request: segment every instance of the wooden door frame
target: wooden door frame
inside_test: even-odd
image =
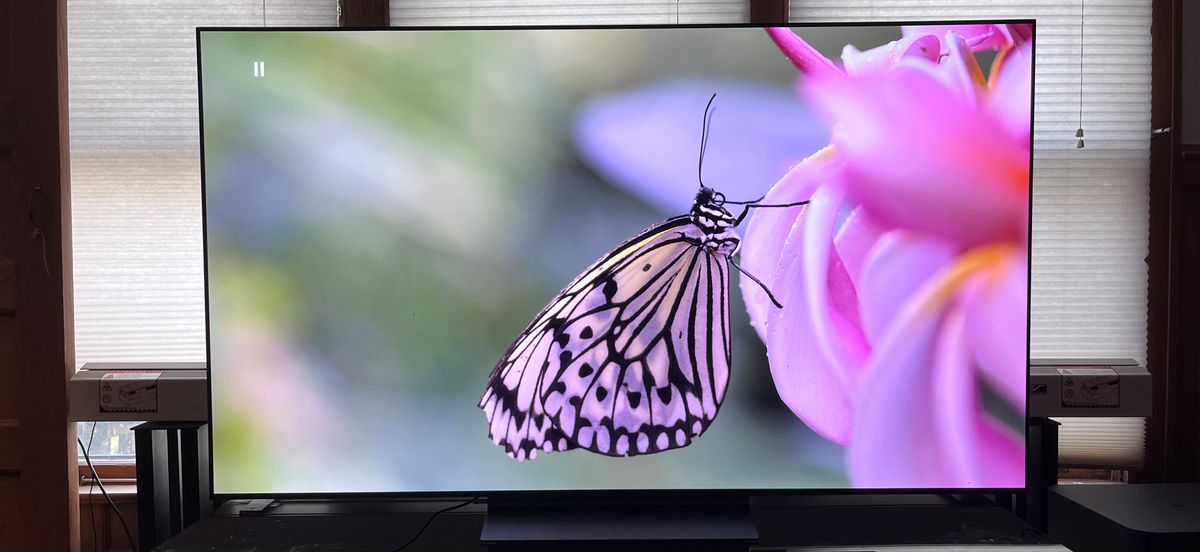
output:
[[[68,421],[67,383],[74,371],[71,264],[69,157],[67,124],[65,0],[9,3],[8,51],[12,104],[11,178],[4,204],[10,206],[2,216],[11,218],[16,297],[13,312],[17,339],[13,359],[21,388],[19,418],[21,522],[25,550],[78,550],[78,482],[74,424]]]

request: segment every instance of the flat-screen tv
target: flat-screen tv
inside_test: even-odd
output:
[[[1033,24],[1028,20],[907,25],[679,26],[510,28],[314,29],[199,29],[212,490],[219,496],[308,496],[325,494],[508,493],[635,490],[780,492],[867,489],[1009,489],[1023,487],[1028,342]]]

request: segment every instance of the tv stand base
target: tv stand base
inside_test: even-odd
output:
[[[744,551],[759,538],[747,501],[709,504],[662,503],[622,504],[588,503],[584,504],[542,503],[524,503],[489,500],[488,511],[479,539],[492,551],[518,550],[535,552],[539,550],[620,550],[624,551],[653,550],[659,551],[682,550],[707,552]]]

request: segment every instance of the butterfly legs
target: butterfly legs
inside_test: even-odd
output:
[[[760,280],[752,274],[745,270],[730,257],[728,261],[731,265],[735,267],[739,272],[748,277],[762,288],[768,297],[775,306],[781,309],[785,307],[777,300],[769,288]]]
[[[777,300],[770,289],[758,278],[744,269],[733,259],[733,255],[737,250],[737,246],[740,241],[735,238],[726,238],[709,242],[685,236],[683,233],[678,233],[684,240],[694,244],[699,247],[714,250],[721,254],[724,254],[729,263],[742,274],[748,277],[762,288],[774,305],[778,308],[784,308],[782,304]],[[732,248],[728,247],[732,242]]]
[[[736,218],[733,226],[738,226],[749,213],[751,208],[782,208],[806,205],[810,202],[808,200],[781,204],[763,204],[757,203],[766,197],[764,196],[751,202],[726,202],[730,204],[740,204],[744,206],[741,212]]]

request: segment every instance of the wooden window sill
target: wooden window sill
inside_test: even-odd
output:
[[[136,503],[137,498],[135,482],[112,482],[104,484],[109,495],[115,504]],[[97,486],[82,484],[79,487],[80,503],[86,505],[90,503],[99,504],[105,504],[106,502],[103,494]],[[89,496],[89,489],[92,490]]]

